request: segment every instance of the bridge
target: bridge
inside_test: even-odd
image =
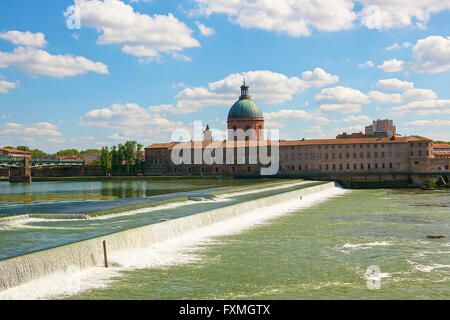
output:
[[[7,167],[11,168],[9,178],[10,182],[31,182],[31,168],[40,167],[46,167],[69,166],[84,166],[85,162],[82,160],[58,159],[50,159],[28,158],[29,157],[21,158],[17,158],[7,157],[5,158],[0,158],[0,167]]]

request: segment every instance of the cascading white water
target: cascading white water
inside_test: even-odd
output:
[[[67,270],[73,270],[77,272],[89,268],[99,269],[104,263],[102,242],[106,239],[109,259],[112,269],[119,267],[129,267],[134,268],[147,267],[169,263],[177,259],[175,253],[179,254],[181,249],[192,245],[196,242],[216,236],[233,233],[303,206],[308,206],[318,200],[322,200],[330,196],[340,193],[341,189],[331,182],[312,187],[297,190],[232,205],[160,223],[128,230],[100,237],[66,245],[0,261],[0,292],[0,298],[8,298],[8,292],[19,289],[15,287],[38,281],[43,278],[56,275],[69,276]]]

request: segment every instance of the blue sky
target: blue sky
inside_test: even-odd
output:
[[[240,84],[245,76],[250,87],[250,93],[265,114],[266,128],[279,128],[281,137],[288,139],[315,138],[333,138],[338,132],[358,132],[373,119],[392,118],[400,134],[417,134],[435,139],[450,140],[450,37],[450,3],[445,0],[427,0],[386,2],[381,0],[266,1],[196,0],[187,1],[137,0],[86,0],[66,1],[2,0],[0,4],[0,145],[26,145],[50,152],[71,147],[82,149],[116,144],[132,138],[145,145],[169,140],[174,129],[191,127],[194,121],[199,120],[220,132],[226,129],[226,119],[229,108],[238,97]],[[81,28],[69,29],[78,20]],[[74,4],[77,11],[67,11]]]

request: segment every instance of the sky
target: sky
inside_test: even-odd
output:
[[[279,129],[281,139],[333,138],[340,132],[360,132],[375,119],[393,119],[399,133],[403,135],[419,135],[438,140],[450,140],[450,2],[446,0],[320,0],[190,0],[186,1],[154,0],[1,0],[0,5],[0,146],[24,145],[50,152],[70,148],[84,149],[115,145],[133,139],[146,146],[156,142],[168,142],[176,129],[191,129],[195,120],[209,125],[218,137],[225,131],[228,110],[240,95],[240,86],[245,76],[252,98],[263,111],[266,128]]]

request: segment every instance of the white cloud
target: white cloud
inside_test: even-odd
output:
[[[441,36],[430,36],[423,39],[419,39],[412,49],[412,55],[413,61],[407,62],[400,60],[394,58],[383,62],[383,64],[378,66],[378,68],[386,72],[397,72],[409,69],[421,72],[437,73],[446,71],[450,69],[450,37],[445,38]]]
[[[364,69],[365,68],[372,68],[374,67],[374,63],[371,61],[370,60],[366,61],[364,64],[360,64],[359,63],[358,68]]]
[[[81,25],[94,28],[102,32],[97,41],[98,44],[116,44],[123,45],[122,52],[139,57],[145,57],[153,59],[158,59],[162,53],[168,53],[172,55],[185,49],[200,46],[197,40],[191,36],[193,31],[171,14],[165,15],[160,15],[156,14],[152,16],[135,12],[132,6],[121,1],[117,0],[106,0],[102,1],[96,0],[75,0],[75,3],[79,6],[81,14]]]
[[[55,125],[48,122],[39,122],[37,123],[33,123],[28,125],[16,123],[7,123],[3,125],[0,125],[0,130],[2,133],[2,138],[7,138],[16,137],[20,138],[29,137],[58,137],[62,135],[59,131],[59,127]]]
[[[19,86],[19,82],[9,82],[5,80],[0,80],[0,93],[8,93],[9,91],[9,90],[17,88]]]
[[[417,0],[413,1],[409,0],[397,0],[393,1],[379,0],[358,0],[364,7],[359,14],[361,18],[361,23],[370,29],[387,29],[397,27],[403,27],[415,24],[418,28],[423,28],[429,19],[430,15],[450,8],[450,3],[446,0]]]
[[[343,103],[339,104],[321,104],[320,107],[320,111],[327,113],[334,112],[344,114],[353,113],[357,113],[361,112],[362,108],[363,107],[359,104],[347,103]]]
[[[410,102],[404,105],[398,106],[392,108],[392,115],[399,115],[401,116],[406,114],[413,113],[416,115],[441,114],[450,114],[450,99],[435,99],[437,100],[432,100],[416,101]]]
[[[42,47],[46,46],[47,42],[43,33],[32,33],[28,31],[22,32],[13,30],[8,32],[0,33],[0,39],[11,41],[13,44],[34,47]]]
[[[426,72],[433,73],[442,72],[446,71],[450,69],[450,37],[445,38],[440,36],[430,36],[426,38],[418,40],[416,44],[412,50],[412,57],[415,59],[413,68],[420,72]]]
[[[412,82],[404,81],[395,78],[391,78],[389,79],[382,79],[377,82],[377,87],[384,90],[403,91],[414,88],[414,84]]]
[[[276,1],[260,0],[195,0],[199,6],[193,13],[208,16],[212,14],[226,14],[231,22],[239,25],[244,28],[257,28],[269,31],[282,32],[295,37],[311,35],[312,30],[327,31],[335,31],[353,28],[355,21],[359,19],[362,25],[370,29],[386,29],[414,25],[419,28],[424,28],[431,14],[450,8],[448,0],[398,0],[394,1],[380,0],[324,0],[320,1],[314,0],[280,0]],[[356,13],[354,5],[357,2],[363,6],[362,10]]]
[[[136,104],[128,103],[124,105],[114,104],[107,108],[95,109],[91,110],[81,117],[80,124],[84,126],[93,126],[97,127],[119,129],[123,132],[120,134],[110,136],[109,139],[120,139],[120,137],[151,137],[152,139],[167,140],[172,132],[177,129],[185,127],[183,123],[179,121],[171,121],[157,114],[154,114],[150,108],[144,108]]]
[[[369,117],[364,115],[360,115],[354,116],[355,115],[350,115],[340,120],[336,120],[336,122],[355,123],[367,124],[371,122],[372,121]]]
[[[353,26],[353,22],[356,18],[356,13],[352,11],[353,7],[353,2],[349,0],[324,0],[320,1],[310,0],[299,1],[291,0],[280,0],[276,1],[256,0],[195,0],[199,5],[197,12],[204,15],[208,16],[213,13],[220,13],[227,14],[232,22],[238,24],[244,28],[257,28],[270,31],[283,32],[295,37],[306,36],[310,36],[312,28],[321,31],[335,31],[348,29]]]
[[[399,103],[403,102],[402,96],[399,94],[388,94],[383,92],[377,91],[371,91],[367,94],[372,102],[383,103]]]
[[[315,133],[319,134],[322,133],[322,128],[319,126],[311,126],[305,129],[301,130],[302,133]]]
[[[398,59],[394,58],[383,62],[382,65],[379,65],[378,68],[385,72],[389,72],[389,73],[402,71],[405,70],[406,66],[406,64],[405,62],[401,60],[396,60]]]
[[[210,36],[214,34],[215,34],[215,30],[213,28],[209,27],[206,26],[198,22],[196,22],[196,24],[200,32],[203,36]]]
[[[369,97],[360,91],[355,89],[350,88],[341,86],[336,86],[338,87],[328,88],[322,89],[320,93],[314,97],[318,103],[329,104],[340,104],[344,103],[353,104],[364,104],[369,103]]]
[[[12,53],[4,52],[0,52],[0,68],[15,67],[22,72],[35,75],[44,75],[59,78],[73,76],[90,72],[94,72],[102,74],[108,74],[108,67],[104,64],[100,62],[94,62],[84,57],[79,56],[75,57],[71,55],[52,55],[44,50],[30,47],[17,47]]]
[[[400,47],[401,46],[397,43],[394,43],[393,45],[386,47],[386,50],[390,50],[399,49]]]
[[[243,79],[245,78],[250,87],[250,94],[254,100],[260,103],[270,103],[268,104],[280,103],[292,99],[293,95],[312,87],[319,87],[337,82],[339,79],[337,76],[329,74],[320,68],[316,68],[312,71],[303,72],[301,80],[299,77],[289,77],[283,74],[265,70],[251,71],[242,73],[232,74],[221,80],[208,84],[207,88],[203,87],[186,88],[177,94],[177,101],[176,106],[164,106],[163,108],[172,113],[182,113],[200,111],[204,106],[225,105],[230,105],[239,97],[239,88],[242,84]]]
[[[450,120],[415,120],[417,121],[412,121],[405,124],[405,125],[416,126],[434,126],[432,127],[439,126],[450,126]]]
[[[415,101],[428,100],[432,100],[437,99],[437,94],[433,91],[429,89],[419,89],[415,88],[413,89],[409,89],[404,92],[402,96],[407,101]]]
[[[283,110],[275,111],[277,112],[264,113],[264,119],[267,120],[310,120],[314,118],[314,115],[306,111],[297,109],[284,109]]]

